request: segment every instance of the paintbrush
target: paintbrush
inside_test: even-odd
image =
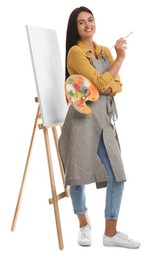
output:
[[[131,32],[127,35],[124,37],[123,38],[125,39],[133,33],[133,31]],[[115,45],[110,48],[111,50]]]

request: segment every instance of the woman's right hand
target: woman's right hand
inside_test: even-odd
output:
[[[104,95],[108,96],[109,95],[111,94],[112,90],[110,87],[104,91],[103,94]]]

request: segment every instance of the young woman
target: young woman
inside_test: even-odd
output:
[[[93,40],[93,36],[95,32],[96,28],[95,20],[93,14],[88,8],[83,6],[74,9],[70,15],[68,23],[66,39],[66,80],[69,75],[78,74],[83,76],[90,80],[98,90],[100,95],[99,99],[94,102],[89,102],[89,106],[93,113],[88,115],[80,113],[70,106],[64,123],[61,135],[59,139],[59,149],[65,173],[65,183],[70,186],[70,194],[74,212],[78,217],[80,229],[78,235],[78,244],[82,246],[90,246],[92,241],[91,234],[91,226],[88,217],[86,202],[85,185],[91,183],[96,183],[97,188],[106,187],[105,224],[105,230],[103,236],[103,245],[108,246],[117,246],[129,248],[139,248],[140,244],[139,242],[128,238],[126,234],[117,231],[117,221],[119,213],[124,185],[126,178],[120,152],[120,148],[114,122],[117,118],[117,112],[114,99],[114,96],[122,90],[122,85],[118,73],[125,57],[126,45],[126,40],[121,38],[117,41],[114,47],[117,55],[116,59],[114,60],[110,51],[107,47],[97,45]],[[90,92],[86,92],[85,95],[88,96]]]

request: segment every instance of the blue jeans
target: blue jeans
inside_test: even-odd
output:
[[[107,179],[106,197],[105,212],[105,218],[108,219],[112,219],[117,220],[118,218],[121,202],[124,186],[124,181],[117,182],[112,169],[108,156],[104,143],[102,135],[99,142],[98,150],[97,152],[104,167],[106,171]],[[74,186],[70,186],[70,194],[74,211],[75,214],[81,215],[86,213],[87,212],[86,201],[85,186],[83,185],[72,185]]]

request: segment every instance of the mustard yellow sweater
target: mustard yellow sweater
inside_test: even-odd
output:
[[[120,76],[118,74],[114,79],[113,77],[109,71],[104,72],[106,73],[101,74],[95,69],[91,63],[90,58],[89,59],[87,52],[91,52],[88,46],[86,46],[83,42],[79,41],[78,44],[73,46],[69,51],[67,61],[67,67],[70,75],[75,74],[83,75],[84,76],[90,80],[98,90],[101,95],[104,91],[110,87],[112,91],[111,95],[113,96],[117,93],[122,91],[122,84],[120,80]],[[102,58],[100,52],[102,51],[105,56],[109,58],[111,64],[112,64],[114,60],[112,55],[109,49],[106,47],[98,45],[94,42],[95,50],[97,56],[97,60]]]

